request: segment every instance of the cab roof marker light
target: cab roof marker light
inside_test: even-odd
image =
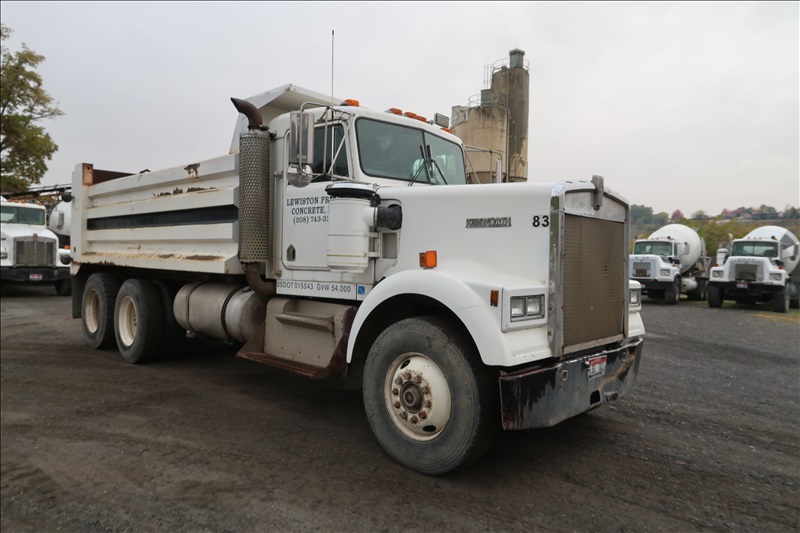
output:
[[[347,99],[343,102],[348,106],[356,107],[360,107],[360,103],[358,100],[352,99]]]
[[[403,111],[401,109],[397,108],[391,108],[386,111],[397,115],[403,115]]]

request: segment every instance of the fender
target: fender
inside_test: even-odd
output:
[[[429,297],[437,301],[450,310],[464,325],[471,334],[484,364],[508,367],[550,357],[551,353],[545,327],[535,327],[502,333],[500,328],[501,308],[489,306],[489,295],[491,290],[502,290],[502,286],[490,285],[483,282],[464,278],[454,271],[435,270],[411,270],[397,273],[383,280],[371,290],[359,308],[350,332],[347,350],[347,363],[352,362],[354,348],[362,326],[379,305],[395,296],[413,294]]]

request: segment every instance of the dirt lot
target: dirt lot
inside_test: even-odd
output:
[[[800,314],[778,315],[757,307],[710,309],[704,304],[683,301],[677,307],[646,301],[643,313],[649,333],[635,393],[614,404],[546,430],[506,433],[480,464],[444,477],[423,477],[392,462],[373,437],[364,414],[360,393],[314,383],[235,357],[231,347],[192,340],[186,357],[140,366],[125,364],[114,351],[96,351],[85,347],[79,321],[70,319],[70,299],[56,297],[52,288],[2,290],[1,408],[2,466],[1,472],[2,532],[187,531],[239,532],[312,531],[792,531],[800,530]]]

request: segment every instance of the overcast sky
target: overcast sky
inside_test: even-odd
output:
[[[24,43],[47,60],[38,67],[46,89],[66,115],[43,123],[59,147],[41,184],[69,184],[74,166],[84,161],[103,169],[135,172],[183,165],[227,154],[237,115],[229,97],[244,98],[290,83],[326,94],[358,99],[361,105],[382,110],[397,107],[430,117],[436,112],[450,116],[453,105],[463,105],[483,88],[484,66],[508,57],[508,51],[520,47],[530,65],[529,181],[577,180],[603,174],[607,187],[621,193],[630,203],[650,206],[657,212],[705,210],[713,216],[725,208],[800,205],[800,15],[797,2],[394,2],[4,2],[0,2],[3,23],[15,32],[5,44],[14,52]]]

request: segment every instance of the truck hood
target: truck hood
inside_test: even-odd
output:
[[[57,240],[57,236],[51,231],[41,226],[30,225],[26,224],[3,224],[1,232],[3,237],[9,239],[15,239],[21,237],[26,237],[34,235],[38,235],[38,238]]]

